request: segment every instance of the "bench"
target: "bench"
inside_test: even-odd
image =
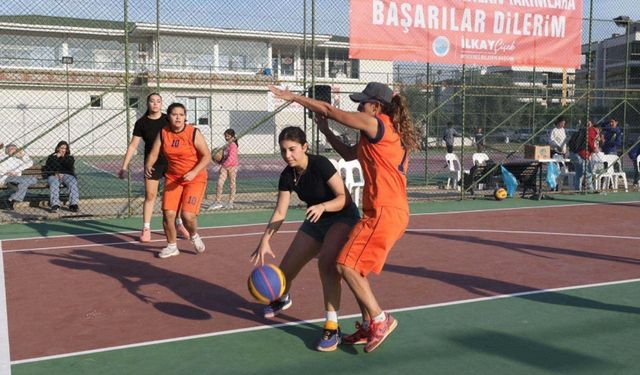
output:
[[[49,185],[47,180],[44,176],[42,170],[42,166],[34,165],[22,171],[22,176],[32,176],[36,177],[37,181],[35,184],[29,186],[24,201],[29,202],[31,206],[37,207],[42,202],[49,202]],[[17,189],[17,185],[12,183],[8,183],[4,185],[0,185],[0,192],[4,193],[6,200],[11,195],[13,191]],[[61,190],[60,197],[61,202],[67,202],[69,198],[68,189],[64,190],[66,191]],[[61,189],[66,186],[61,185]]]
[[[533,195],[539,194],[538,190],[540,187],[538,181],[539,173],[541,173],[541,163],[537,161],[523,161],[519,162],[510,162],[504,164],[505,168],[514,175],[514,176],[518,181],[519,185],[523,188],[521,197],[525,196],[527,190],[532,190]]]

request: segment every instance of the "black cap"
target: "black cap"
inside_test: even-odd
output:
[[[393,96],[393,92],[387,85],[377,82],[370,82],[361,93],[356,93],[349,95],[350,99],[355,102],[364,102],[372,100],[378,101],[384,104],[390,104]]]

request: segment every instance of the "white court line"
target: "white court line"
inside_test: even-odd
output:
[[[535,209],[560,208],[565,207],[575,207],[610,204],[619,204],[640,203],[640,201],[628,201],[624,202],[606,202],[580,203],[557,205],[547,206],[525,207],[500,208],[490,209],[483,209],[460,211],[437,212],[425,213],[418,213],[410,214],[410,216],[430,216],[456,214],[493,212]],[[13,239],[6,239],[3,241],[23,241],[47,238],[85,237],[101,235],[109,235],[135,233],[139,233],[141,230],[133,230],[129,231],[120,231],[79,234],[69,234],[49,236],[44,236],[24,237]],[[259,223],[239,224],[199,227],[198,230],[215,229],[238,228],[252,226],[265,226],[267,223],[261,222]],[[303,220],[296,220],[294,221],[288,221],[285,223],[301,223]],[[156,230],[161,232],[161,228]]]
[[[625,236],[603,235],[587,233],[572,233],[550,232],[529,231],[509,230],[472,229],[465,229],[461,228],[457,229],[447,228],[445,229],[407,229],[406,232],[467,232],[492,233],[522,234],[531,235],[545,235],[560,236],[583,237],[603,238],[614,239],[621,239],[640,240],[640,237],[630,236]]]
[[[434,229],[410,228],[406,230],[407,233],[418,232],[454,232],[458,233],[465,232],[488,233],[520,234],[531,235],[561,236],[578,237],[604,238],[611,239],[640,240],[640,237],[628,236],[603,235],[587,233],[572,233],[550,232],[507,230],[475,229],[454,228]],[[12,250],[7,250],[3,253],[14,253],[71,249],[109,246],[141,244],[137,239],[131,241],[127,241],[100,243],[81,244],[60,246],[53,246]],[[237,237],[260,236],[265,232],[251,232],[249,233],[242,233],[219,235],[201,236],[202,239],[231,238]],[[298,231],[277,231],[281,234],[292,234]],[[147,243],[165,242],[167,239],[156,239]]]
[[[161,344],[219,336],[238,333],[243,333],[290,326],[295,326],[321,322],[326,318],[316,318],[318,319],[305,320],[294,322],[229,330],[197,335],[186,336],[161,340],[156,340],[138,343],[84,351],[13,361],[10,364],[16,365],[51,360],[83,355],[96,354],[110,351],[128,349]],[[492,296],[425,305],[386,310],[390,313],[421,310],[495,300],[501,299],[562,291],[581,289],[630,283],[640,282],[640,279],[629,279],[616,281],[572,286],[549,289],[544,289]],[[360,314],[353,314],[341,316],[342,319],[347,319],[360,317]]]
[[[84,248],[97,247],[110,246],[134,244],[139,245],[145,245],[136,240],[127,241],[104,243],[98,243],[82,244],[59,246],[54,246],[35,248],[12,250],[3,251],[6,253],[29,252],[40,251],[45,251],[59,249],[69,249]],[[221,238],[225,238],[242,237],[263,235],[265,232],[253,232],[249,233],[233,234],[205,236],[201,236],[202,239]],[[166,242],[166,239],[151,240],[145,243]],[[278,231],[278,233],[287,234],[295,233],[298,231]]]
[[[406,230],[407,233],[428,232],[437,233],[451,232],[462,233],[464,232],[487,233],[522,234],[529,235],[561,236],[576,237],[601,238],[631,240],[640,240],[640,237],[630,236],[625,236],[603,235],[587,233],[572,233],[550,232],[507,230],[475,229],[454,228],[432,229],[410,228]],[[141,244],[138,240],[126,241],[99,243],[82,244],[58,246],[50,246],[46,247],[9,250],[4,251],[4,253],[14,253],[70,249],[111,246]],[[201,236],[202,239],[229,238],[255,236],[261,236],[265,232],[251,232],[249,233],[242,233],[219,235]],[[167,239],[156,239],[147,243],[165,242]],[[278,231],[278,233],[285,234],[292,234],[298,231]]]

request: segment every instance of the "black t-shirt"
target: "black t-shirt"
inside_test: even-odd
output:
[[[310,154],[306,171],[295,182],[294,168],[287,166],[280,175],[279,183],[278,187],[279,191],[295,191],[300,199],[306,203],[308,207],[334,199],[335,195],[328,184],[328,180],[337,172],[333,165],[326,157]],[[336,214],[330,212],[325,214]]]
[[[149,119],[146,115],[137,120],[134,126],[133,136],[141,137],[144,142],[144,152],[145,160],[151,151],[154,142],[157,136],[163,127],[169,125],[167,114],[163,114],[157,119]],[[164,160],[164,156],[161,151],[159,155],[159,161]]]

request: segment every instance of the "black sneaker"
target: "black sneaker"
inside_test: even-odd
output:
[[[55,213],[59,210],[60,206],[58,205],[53,205],[51,208],[51,212],[54,213]]]
[[[10,210],[14,210],[14,201],[10,199],[8,199],[6,203],[7,209]]]
[[[74,204],[72,205],[70,205],[69,208],[71,212],[78,212],[79,210],[79,206]]]
[[[263,314],[265,318],[273,318],[284,310],[288,309],[292,305],[292,301],[289,295],[286,295],[264,307]]]

